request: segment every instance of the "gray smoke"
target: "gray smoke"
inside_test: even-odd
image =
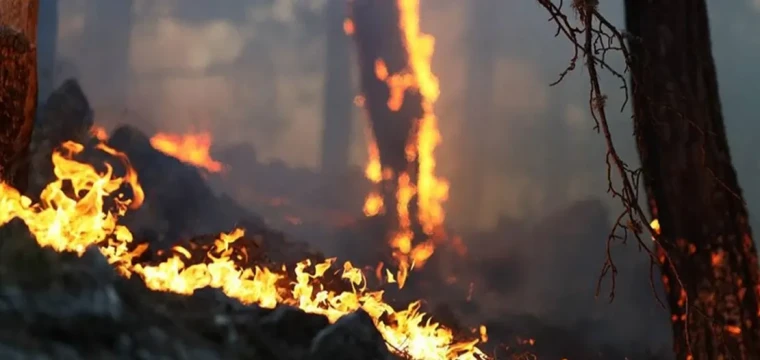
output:
[[[595,133],[588,108],[587,75],[579,68],[554,88],[548,86],[568,64],[573,50],[563,38],[556,38],[546,12],[532,1],[470,0],[422,0],[421,28],[437,38],[433,67],[441,81],[441,95],[436,107],[444,140],[438,152],[439,170],[452,181],[448,223],[463,234],[490,233],[489,240],[464,238],[471,246],[502,250],[504,257],[520,254],[521,270],[530,281],[519,286],[526,296],[496,294],[498,299],[511,299],[508,311],[535,313],[567,326],[591,319],[618,323],[616,331],[599,336],[657,346],[667,344],[669,331],[666,312],[659,309],[648,291],[646,258],[632,245],[616,248],[622,273],[618,283],[625,288],[612,306],[593,298],[594,283],[604,257],[604,235],[619,205],[606,194],[605,151],[601,136]],[[270,0],[227,0],[222,3],[199,0],[137,0],[131,1],[59,0],[57,30],[49,26],[44,31],[57,33],[53,83],[74,75],[80,80],[96,114],[96,122],[110,129],[127,122],[148,131],[184,132],[190,129],[212,131],[217,148],[243,143],[259,161],[281,161],[279,168],[295,167],[306,179],[318,178],[324,138],[341,144],[351,166],[360,166],[366,160],[365,119],[361,109],[325,111],[327,28],[324,1]],[[752,142],[760,126],[753,103],[760,90],[760,73],[754,68],[760,61],[760,1],[744,0],[740,2],[710,1],[714,54],[717,64],[725,119],[733,157],[752,215],[760,214],[760,169]],[[553,237],[526,230],[522,236],[498,236],[498,223],[514,222],[529,230],[542,223],[547,216],[588,198],[601,203],[603,221],[591,233],[600,238],[578,239],[576,235]],[[628,109],[616,112],[625,97],[615,78],[605,78],[617,148],[631,166],[637,163]],[[322,135],[325,114],[334,114],[351,127]],[[601,9],[616,24],[622,24],[622,2],[613,2]],[[351,47],[340,91],[347,92],[349,75],[356,71]],[[304,192],[341,191],[291,179]],[[261,173],[243,166],[234,170],[249,177],[253,185]],[[572,256],[536,250],[564,248],[572,250]],[[629,310],[651,309],[651,317]],[[345,107],[347,102],[333,99],[327,103]],[[359,89],[353,76],[353,95]],[[343,174],[321,174],[339,179]],[[331,164],[334,173],[342,166]]]

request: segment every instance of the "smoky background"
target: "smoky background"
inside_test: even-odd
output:
[[[451,181],[451,200],[446,204],[448,225],[461,235],[472,256],[483,258],[482,282],[474,296],[480,303],[479,318],[531,314],[549,324],[581,329],[589,340],[657,349],[669,346],[670,331],[666,310],[659,309],[650,289],[648,260],[633,244],[614,247],[620,273],[615,301],[608,305],[604,290],[598,300],[593,297],[604,254],[606,236],[620,205],[607,194],[604,139],[594,131],[588,104],[588,79],[581,66],[558,85],[549,86],[567,66],[573,50],[563,38],[554,38],[554,29],[543,9],[531,0],[422,0],[421,29],[437,39],[432,68],[440,80],[441,95],[435,107],[443,140],[437,151],[438,173]],[[353,208],[360,217],[362,188],[346,188],[361,180],[361,168],[367,159],[366,120],[363,110],[353,104],[359,89],[353,44],[343,31],[344,8],[338,0],[226,0],[218,3],[199,0],[40,0],[39,64],[41,101],[66,78],[78,78],[95,112],[96,123],[110,129],[129,122],[147,133],[209,131],[214,137],[214,151],[231,165],[239,181],[215,183],[219,190],[236,194],[286,192],[318,209]],[[734,161],[755,228],[760,204],[760,168],[753,141],[760,128],[753,100],[760,94],[760,38],[760,2],[753,0],[730,2],[709,0],[714,56],[716,60],[724,114]],[[617,149],[632,167],[637,163],[629,110],[610,112]],[[331,229],[316,230],[291,221],[285,230],[330,252],[351,255],[330,241]],[[611,111],[623,106],[624,94],[617,79],[607,75],[604,85]],[[603,12],[615,23],[623,26],[622,0],[603,4]],[[251,201],[251,210],[273,217],[277,215]],[[622,70],[620,58],[610,61]]]

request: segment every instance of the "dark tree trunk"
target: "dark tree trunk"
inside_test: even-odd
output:
[[[406,146],[412,139],[418,121],[423,116],[422,99],[420,93],[407,88],[403,94],[403,101],[398,109],[392,109],[389,105],[391,90],[387,82],[378,78],[376,65],[378,61],[383,61],[389,75],[402,73],[408,66],[408,57],[399,23],[399,9],[396,1],[382,0],[353,0],[352,15],[354,26],[354,37],[357,44],[362,92],[365,100],[364,107],[368,112],[374,135],[380,154],[380,161],[383,169],[392,169],[395,176],[384,183],[384,197],[386,213],[390,219],[395,218],[396,202],[397,176],[401,173],[408,173],[412,184],[416,184],[417,162],[409,163],[406,157]],[[417,219],[415,206],[411,206],[410,217],[414,223]]]
[[[663,279],[672,316],[677,359],[760,359],[760,321],[758,309],[758,261],[747,212],[732,164],[723,121],[711,46],[706,4],[704,0],[645,1],[626,0],[626,19],[631,38],[633,98],[635,130],[652,216],[660,221],[662,247],[660,251]]]
[[[36,36],[38,9],[38,2],[30,0],[0,0],[0,180],[9,184],[24,192],[27,184],[28,172],[28,149],[31,138],[37,100]]]
[[[350,53],[350,42],[344,31],[343,24],[346,18],[348,2],[344,0],[329,0],[325,10],[326,32],[326,65],[325,93],[322,144],[322,155],[321,162],[322,172],[329,176],[342,176],[348,168],[352,127],[353,93],[351,78]]]

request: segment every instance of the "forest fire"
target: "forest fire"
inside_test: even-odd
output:
[[[381,58],[374,59],[373,67],[374,75],[378,80],[385,83],[388,89],[387,108],[394,112],[401,111],[406,94],[412,93],[419,94],[421,100],[422,116],[416,119],[411,133],[407,135],[407,140],[404,152],[409,169],[392,174],[396,179],[396,212],[398,229],[394,230],[390,242],[399,268],[398,272],[399,286],[403,287],[407,272],[414,267],[422,267],[435,250],[433,238],[439,235],[446,215],[442,205],[448,198],[449,186],[447,181],[436,176],[435,150],[441,139],[433,106],[439,95],[439,83],[431,68],[431,61],[434,48],[434,37],[420,32],[419,0],[397,0],[399,28],[407,57],[407,63],[400,72],[391,72],[385,61]],[[381,169],[380,152],[373,136],[369,145],[369,160],[366,173],[368,179],[376,184],[386,178],[380,174],[393,170]],[[378,202],[383,199],[374,191],[367,196],[365,204],[365,215],[370,216],[378,215]],[[427,240],[413,244],[415,235],[412,229],[412,221],[419,223]],[[416,201],[417,209],[414,214],[410,213],[409,206],[412,201]],[[352,35],[356,27],[351,23]]]
[[[210,172],[215,173],[222,171],[223,167],[221,163],[213,159],[210,154],[210,150],[212,142],[211,134],[207,132],[199,132],[201,133],[179,135],[166,133],[158,133],[150,139],[151,145],[158,150],[166,154],[174,157],[184,162],[197,167],[202,168]]]
[[[40,204],[36,204],[13,188],[5,184],[0,184],[0,226],[18,217],[25,222],[40,245],[53,247],[56,251],[71,251],[82,254],[88,246],[97,246],[111,264],[125,276],[138,275],[150,289],[188,294],[207,286],[221,289],[227,295],[248,304],[254,303],[271,308],[278,304],[294,305],[305,311],[325,315],[332,321],[359,308],[364,309],[372,318],[392,350],[405,353],[416,359],[475,359],[484,357],[483,353],[475,347],[479,339],[455,343],[452,331],[430,320],[429,316],[420,311],[420,302],[411,303],[405,310],[397,311],[383,301],[383,291],[367,291],[363,273],[348,262],[343,264],[342,278],[351,284],[353,291],[337,293],[326,290],[318,281],[332,267],[335,258],[316,265],[307,260],[297,265],[289,286],[283,287],[281,280],[288,280],[286,269],[275,271],[259,267],[243,268],[234,261],[244,256],[234,243],[244,235],[243,229],[236,229],[229,233],[220,235],[201,263],[189,264],[192,250],[175,245],[172,257],[156,265],[133,263],[136,256],[147,249],[147,244],[129,252],[127,245],[134,239],[129,229],[117,223],[129,209],[141,206],[143,193],[137,177],[126,156],[103,144],[97,145],[97,149],[118,158],[126,168],[126,176],[115,177],[113,167],[107,164],[105,172],[100,173],[91,165],[77,161],[73,158],[84,151],[84,146],[68,141],[53,156],[55,180],[42,191]],[[131,188],[132,198],[124,196],[125,187]],[[113,201],[113,208],[105,205]]]

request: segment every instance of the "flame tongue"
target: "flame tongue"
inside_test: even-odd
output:
[[[118,217],[124,214],[134,200],[113,199],[116,209],[110,212],[104,212],[104,198],[117,191],[125,184],[130,184],[137,197],[136,205],[142,201],[142,190],[137,182],[137,176],[129,170],[126,178],[113,178],[113,168],[107,164],[105,174],[99,174],[92,166],[74,161],[66,158],[83,152],[84,147],[78,143],[67,142],[62,145],[62,150],[53,154],[54,173],[57,179],[44,188],[41,194],[41,204],[32,204],[30,199],[22,195],[15,189],[4,183],[0,183],[0,226],[17,217],[23,220],[41,245],[53,247],[56,251],[71,251],[82,254],[88,246],[103,242],[110,237],[107,249],[103,251],[110,263],[119,262],[127,253],[127,243],[132,240],[132,235],[125,227],[116,224]],[[71,197],[64,191],[65,183],[70,185],[75,196]],[[110,152],[118,152],[101,144],[100,149]]]
[[[398,0],[400,12],[400,25],[409,57],[409,71],[415,79],[413,87],[422,95],[423,116],[419,121],[418,127],[412,143],[407,145],[407,152],[415,157],[419,163],[418,177],[416,187],[419,208],[418,219],[426,234],[432,235],[434,231],[442,225],[445,218],[442,203],[447,200],[449,188],[448,182],[436,176],[435,172],[436,164],[434,151],[442,139],[438,129],[437,118],[433,110],[433,106],[440,94],[439,81],[432,71],[431,65],[434,48],[434,38],[428,34],[421,33],[419,23],[419,0]],[[418,263],[423,262],[427,258],[413,259]]]
[[[173,256],[158,265],[133,264],[133,260],[138,253],[145,250],[145,245],[129,253],[127,246],[132,240],[132,235],[128,228],[116,223],[131,207],[140,206],[143,193],[135,173],[124,154],[101,144],[97,148],[116,157],[128,168],[125,177],[116,177],[112,167],[107,165],[105,172],[100,173],[92,166],[71,159],[85,149],[82,145],[67,141],[53,156],[55,180],[42,191],[40,204],[36,204],[6,184],[0,183],[0,226],[17,217],[24,221],[41,246],[52,246],[56,251],[72,251],[82,254],[88,246],[96,245],[109,261],[127,276],[134,274],[139,275],[150,289],[188,294],[207,286],[219,288],[226,294],[247,303],[256,303],[264,307],[273,307],[279,303],[293,304],[308,312],[323,314],[333,321],[348,313],[362,308],[369,314],[392,350],[404,352],[416,359],[476,359],[483,355],[475,346],[477,340],[455,343],[452,331],[431,321],[420,309],[420,302],[411,303],[405,310],[397,311],[383,301],[383,291],[367,291],[364,273],[347,262],[343,265],[342,278],[352,284],[352,291],[344,292],[327,291],[319,282],[334,262],[334,258],[318,265],[305,260],[295,267],[295,279],[287,288],[280,285],[287,276],[285,270],[277,272],[258,267],[246,268],[237,265],[233,259],[238,258],[241,247],[236,246],[244,234],[243,230],[237,229],[227,234],[221,234],[200,263],[190,263],[191,251],[179,246],[173,249]],[[127,199],[118,192],[126,185],[131,186],[135,199]],[[114,209],[107,209],[105,198],[114,198]],[[392,322],[381,321],[392,318]]]
[[[204,133],[178,135],[165,133],[158,133],[151,138],[150,142],[153,147],[158,150],[181,161],[206,170],[213,173],[222,171],[222,164],[214,160],[210,155],[210,151],[212,140],[210,133],[202,132]]]

